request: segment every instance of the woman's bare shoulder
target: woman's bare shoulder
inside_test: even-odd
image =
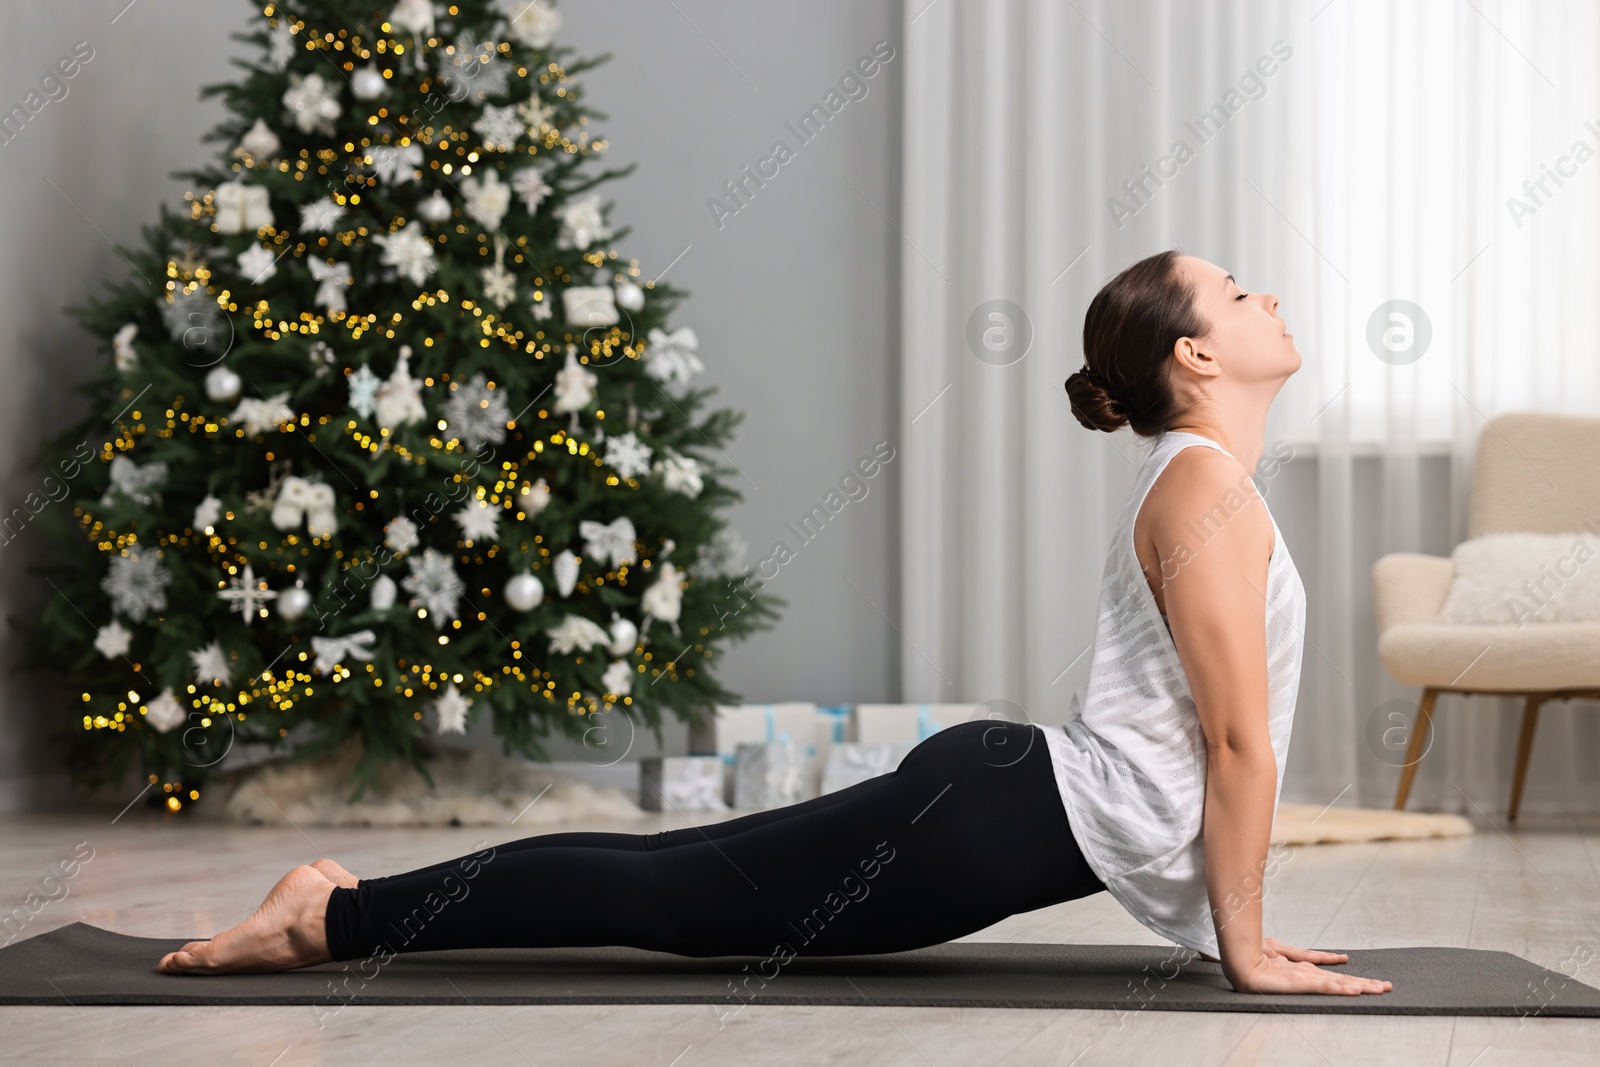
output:
[[[1261,556],[1269,554],[1273,536],[1271,518],[1248,473],[1237,460],[1216,448],[1197,446],[1182,449],[1170,458],[1153,485],[1138,520],[1164,555],[1180,542],[1207,541],[1227,529],[1235,539],[1261,543]]]

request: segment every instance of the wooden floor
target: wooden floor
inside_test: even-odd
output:
[[[709,1064],[862,1064],[931,1067],[1127,1064],[1395,1064],[1469,1066],[1600,1063],[1600,1021],[1139,1012],[915,1008],[750,1006],[723,1023],[710,1006],[347,1007],[322,1021],[310,1007],[62,1007],[0,1008],[0,1061],[33,1064],[342,1064],[604,1064],[681,1067]],[[1436,945],[1505,950],[1600,986],[1600,820],[1527,817],[1519,828],[1482,824],[1473,838],[1424,842],[1298,847],[1269,883],[1268,931],[1290,943],[1336,948]],[[144,937],[208,936],[246,916],[287,868],[327,854],[362,876],[389,873],[463,854],[482,841],[501,842],[525,835],[515,829],[367,830],[241,828],[164,819],[135,811],[0,817],[0,912],[19,905],[58,861],[93,848],[93,856],[32,920],[23,937],[79,920]],[[1009,918],[966,939],[1161,944],[1102,895]],[[681,816],[652,816],[645,821],[561,827],[645,832],[688,824]]]

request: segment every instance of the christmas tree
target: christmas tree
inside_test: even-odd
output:
[[[195,186],[142,232],[146,248],[118,248],[133,270],[105,295],[68,309],[107,345],[104,369],[83,386],[89,411],[42,453],[45,466],[73,466],[45,574],[57,591],[32,630],[34,661],[68,677],[74,696],[55,731],[80,786],[117,782],[135,760],[161,805],[182,808],[239,738],[310,759],[358,739],[363,751],[352,797],[373,783],[380,763],[407,758],[423,770],[432,739],[487,713],[505,751],[542,759],[552,732],[578,739],[627,735],[616,715],[661,734],[664,710],[692,724],[738,698],[712,676],[720,645],[770,626],[782,601],[752,582],[739,538],[717,512],[741,498],[717,460],[742,415],[728,408],[697,414],[714,389],[691,386],[702,365],[694,330],[665,324],[685,292],[644,280],[637,260],[620,260],[598,185],[634,169],[593,171],[607,143],[593,134],[575,75],[609,58],[575,61],[551,39],[561,20],[547,0],[408,0],[376,10],[357,0],[323,0],[269,5],[241,40],[257,48],[241,79],[201,90],[223,98],[230,116],[205,138],[222,144],[216,166],[176,174]]]

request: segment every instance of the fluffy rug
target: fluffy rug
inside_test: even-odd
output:
[[[1466,836],[1475,832],[1471,822],[1456,814],[1412,812],[1383,809],[1346,808],[1280,803],[1274,823],[1271,839],[1274,843],[1294,845]]]
[[[359,750],[349,744],[334,757],[295,764],[275,761],[220,775],[210,789],[226,791],[226,799],[215,805],[201,805],[217,818],[255,824],[313,826],[506,826],[514,820],[519,828],[587,820],[641,819],[645,813],[621,790],[569,779],[535,763],[507,758],[492,749],[442,749],[427,761],[436,786],[431,789],[410,762],[394,763],[380,771],[378,790],[370,790],[353,804],[347,803]]]

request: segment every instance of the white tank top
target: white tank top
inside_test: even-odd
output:
[[[1206,436],[1170,430],[1158,437],[1140,470],[1110,548],[1102,580],[1097,627],[1088,681],[1073,694],[1067,723],[1043,728],[1057,783],[1075,838],[1086,860],[1116,900],[1146,927],[1181,945],[1213,957],[1219,955],[1205,882],[1201,832],[1206,782],[1206,748],[1194,701],[1165,617],[1159,611],[1133,546],[1133,524],[1147,493],[1172,456],[1184,448],[1201,444],[1232,455]],[[1274,519],[1274,546],[1269,560],[1265,609],[1269,692],[1268,727],[1277,765],[1276,801],[1280,794],[1300,676],[1305,618],[1305,590]],[[1194,551],[1207,533],[1197,529]]]

